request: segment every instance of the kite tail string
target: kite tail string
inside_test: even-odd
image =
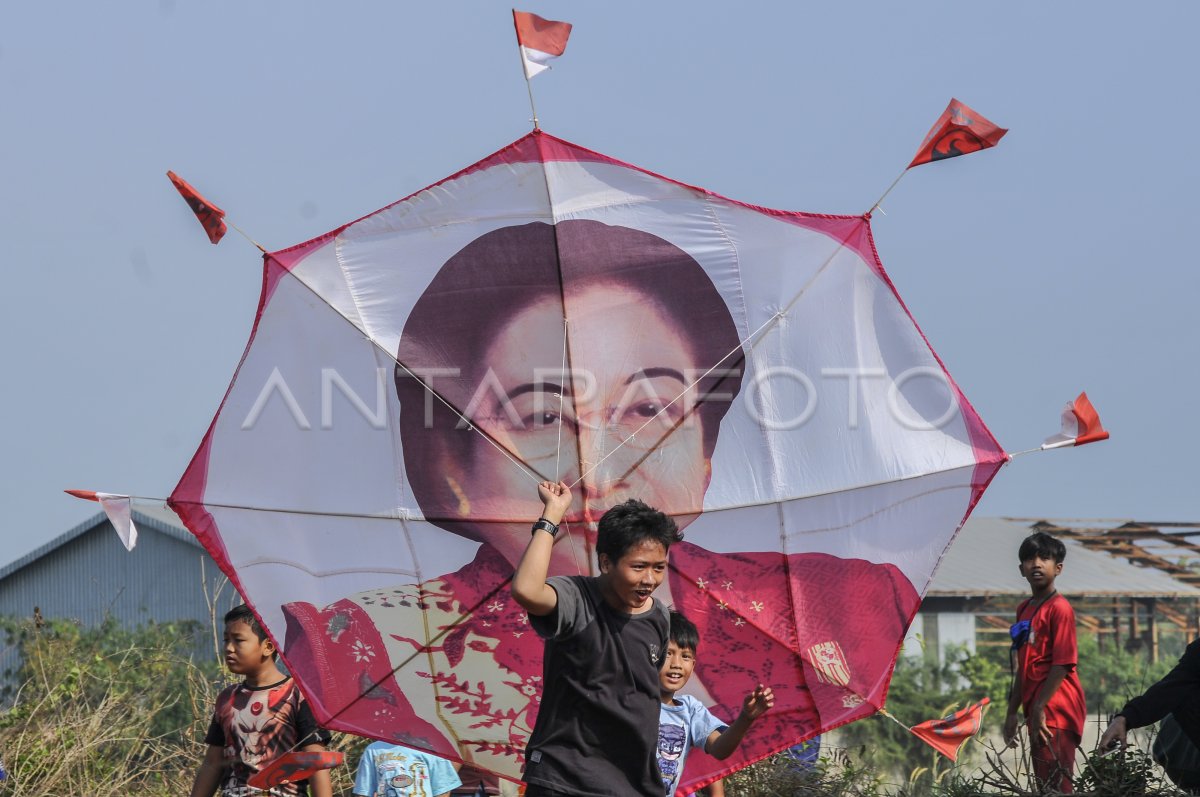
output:
[[[905,170],[900,173],[875,203],[871,206],[866,215],[873,213],[876,209],[880,209],[881,204],[908,171],[907,167]]]
[[[267,250],[259,243],[252,238],[243,230],[226,217],[225,216],[224,222],[230,227],[243,236],[249,242],[260,250],[263,254],[267,254]]]
[[[881,707],[877,709],[877,713],[889,719],[890,719],[910,733],[912,732],[912,728],[908,726],[884,708]]]

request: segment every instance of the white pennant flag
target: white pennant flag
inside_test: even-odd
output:
[[[116,531],[127,550],[131,551],[136,545],[138,533],[131,516],[131,502],[129,496],[96,492],[96,499],[101,505],[106,515]]]

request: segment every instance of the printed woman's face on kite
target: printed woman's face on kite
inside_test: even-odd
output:
[[[553,225],[537,222],[494,230],[467,244],[447,261],[421,295],[406,321],[397,354],[401,436],[407,480],[426,519],[445,529],[489,543],[516,558],[524,547],[538,506],[534,487],[541,479],[562,480],[573,486],[572,524],[593,523],[614,504],[634,496],[672,515],[682,527],[701,511],[709,479],[709,462],[723,416],[740,389],[741,350],[734,319],[712,279],[691,254],[645,231],[588,220],[566,220]],[[574,546],[585,542],[587,534],[570,534]],[[440,374],[427,380],[413,377],[420,372]],[[575,550],[577,563],[592,559]]]
[[[571,519],[593,523],[610,507],[634,496],[673,515],[699,513],[708,481],[708,461],[703,452],[701,420],[694,411],[697,391],[692,384],[702,371],[682,333],[646,297],[627,287],[599,284],[567,297],[571,360],[569,376],[563,370],[562,304],[546,299],[522,310],[501,330],[484,354],[495,387],[479,394],[481,401],[472,418],[500,444],[540,473],[575,484]],[[480,439],[471,483],[491,480],[489,510],[502,517],[528,509],[532,493],[530,478],[510,463],[498,468],[485,440]]]

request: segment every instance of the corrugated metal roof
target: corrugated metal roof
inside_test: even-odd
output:
[[[941,562],[928,592],[929,596],[968,596],[1025,594],[1029,587],[1017,572],[1017,551],[1022,540],[1032,532],[1030,521],[999,518],[970,518]],[[1188,585],[1153,567],[1135,566],[1125,559],[1086,548],[1077,540],[1063,537],[1068,552],[1064,569],[1057,586],[1064,594],[1081,596],[1174,597],[1200,597],[1200,588]],[[140,530],[158,532],[198,548],[199,543],[167,506],[142,505],[132,514]],[[99,513],[60,536],[0,569],[1,580],[105,522],[105,514]]]
[[[133,520],[139,531],[150,530],[161,533],[183,542],[199,547],[199,543],[191,533],[186,530],[174,512],[162,504],[162,507],[142,506],[133,511]],[[101,512],[52,540],[0,569],[0,581],[10,575],[107,521],[105,514]]]
[[[1033,532],[1029,522],[998,518],[972,518],[967,522],[943,559],[928,592],[928,596],[978,596],[1028,593],[1028,586],[1018,573],[1017,552],[1022,540]],[[1200,597],[1200,589],[1182,582],[1155,568],[1135,566],[1125,559],[1085,548],[1078,540],[1062,538],[1067,550],[1064,568],[1055,585],[1063,594],[1079,596],[1166,597]]]

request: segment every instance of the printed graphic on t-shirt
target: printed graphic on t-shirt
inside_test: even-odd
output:
[[[374,797],[431,797],[429,786],[429,774],[424,762],[417,760],[409,761],[402,759],[385,760],[377,759],[376,764],[380,777],[379,784]]]
[[[300,708],[303,697],[290,677],[274,687],[254,689],[239,685],[226,690],[217,698],[212,726],[220,728],[218,739],[223,735],[223,758],[230,768],[221,789],[223,795],[258,793],[245,787],[249,777],[280,756],[296,748],[299,729],[306,724],[300,721]],[[292,795],[303,793],[297,783],[286,783],[273,788],[269,794]]]
[[[660,724],[657,758],[662,778],[664,789],[668,794],[680,773],[680,760],[686,748],[687,740],[687,728],[681,725],[667,724]]]

